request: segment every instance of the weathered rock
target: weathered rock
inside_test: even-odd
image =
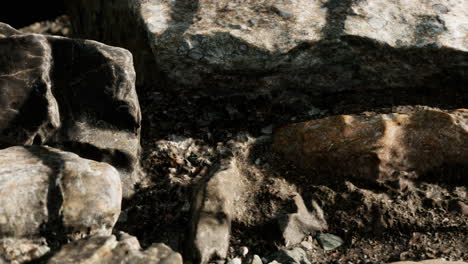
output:
[[[80,0],[67,3],[75,33],[82,37],[97,39],[113,45],[121,45],[137,53],[145,52],[139,62],[151,60],[155,62],[156,70],[138,62],[137,72],[144,77],[157,74],[165,80],[164,85],[174,89],[200,89],[212,93],[252,91],[253,86],[258,91],[292,87],[314,92],[368,89],[407,89],[426,85],[430,86],[442,80],[461,81],[467,78],[463,71],[468,49],[466,14],[463,1],[452,0],[410,1],[379,0],[375,1],[313,1],[303,0],[281,1],[252,0],[235,2],[227,0],[188,0],[172,1],[120,0],[111,2],[104,0]],[[129,32],[135,38],[128,38]]]
[[[111,264],[115,263],[130,264],[150,263],[161,264],[183,264],[181,255],[173,251],[165,245],[160,243],[154,244],[145,250],[142,250],[138,241],[136,238],[124,233],[120,233],[118,241],[115,236],[95,236],[70,243],[66,245],[55,255],[49,260],[48,264]]]
[[[60,125],[57,102],[53,96],[51,89],[52,85],[49,74],[52,65],[51,50],[45,37],[38,35],[16,35],[14,30],[3,24],[0,34],[7,37],[0,38],[0,147],[7,145],[32,144],[36,138],[48,139]]]
[[[403,114],[385,114],[369,116],[343,115],[289,125],[276,131],[273,146],[276,151],[283,154],[285,158],[291,161],[304,169],[317,172],[318,177],[322,175],[331,175],[352,176],[373,181],[378,180],[394,180],[402,177],[417,178],[443,166],[466,166],[468,158],[468,112],[464,109],[449,112],[433,109],[420,109],[414,112]],[[452,174],[463,173],[463,170],[454,170]],[[444,176],[457,178],[457,174]]]
[[[47,254],[50,250],[45,239],[44,238],[34,239],[24,239],[6,238],[2,238],[0,241],[0,263],[28,263],[41,257]]]
[[[205,181],[202,182],[196,191],[195,198],[192,204],[192,215],[189,238],[187,245],[187,254],[189,258],[194,260],[195,263],[207,263],[212,260],[221,259],[225,259],[228,252],[231,228],[231,221],[236,210],[236,203],[243,188],[243,184],[240,173],[237,167],[235,159],[230,160],[217,165],[211,171]]]
[[[49,147],[33,146],[29,147],[12,147],[0,151],[0,215],[0,238],[27,238],[44,236],[55,241],[64,241],[68,239],[76,239],[95,234],[109,235],[120,214],[122,194],[120,178],[118,172],[110,165],[81,158],[75,154],[57,150]]]
[[[135,76],[131,54],[124,49],[107,46],[98,42],[32,34],[22,34],[8,26],[0,23],[0,86],[0,147],[17,145],[46,144],[77,153],[83,157],[109,163],[119,170],[122,179],[125,197],[131,196],[134,186],[140,179],[139,163],[141,114],[134,84]]]
[[[323,211],[316,202],[313,202],[314,210],[313,212],[309,212],[302,198],[298,193],[293,198],[295,205],[297,209],[297,212],[287,215],[279,219],[280,230],[282,231],[282,235],[286,245],[289,246],[299,244],[307,235],[326,230],[329,228],[324,217]]]

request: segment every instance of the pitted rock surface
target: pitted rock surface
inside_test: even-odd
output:
[[[405,114],[395,113],[369,116],[345,115],[336,116],[289,125],[276,131],[273,146],[276,151],[284,155],[286,159],[307,170],[316,171],[318,175],[325,174],[352,176],[363,179],[374,180],[396,180],[401,177],[410,178],[417,178],[443,166],[466,166],[468,158],[468,111],[464,109],[448,112],[435,109],[427,109]],[[465,173],[459,170],[459,174]]]
[[[28,238],[45,236],[50,239],[61,241],[68,239],[76,239],[95,234],[110,235],[120,213],[122,196],[122,190],[119,174],[113,167],[107,164],[81,158],[78,155],[43,146],[33,146],[29,147],[13,147],[0,150],[0,210],[0,238]]]
[[[69,11],[75,33],[82,37],[91,37],[112,44],[119,44],[139,54],[142,49],[145,55],[138,61],[153,60],[156,68],[136,66],[138,74],[144,76],[158,75],[160,80],[147,84],[162,85],[175,89],[193,89],[215,94],[226,92],[264,92],[276,89],[293,88],[313,92],[334,92],[346,90],[383,89],[389,88],[402,89],[430,85],[442,78],[451,81],[467,79],[463,72],[463,63],[467,58],[467,15],[464,11],[464,2],[459,0],[443,1],[436,0],[428,1],[356,1],[352,0],[338,1],[276,0],[272,1],[184,0],[119,0],[111,3],[107,1],[82,0],[69,5]],[[136,38],[125,38],[129,32],[138,32]],[[96,24],[106,25],[97,29]]]
[[[47,262],[50,264],[110,264],[116,263],[129,264],[151,263],[160,264],[183,264],[181,255],[173,251],[167,246],[161,243],[153,244],[149,248],[142,250],[138,241],[136,238],[124,233],[120,233],[118,241],[114,235],[110,236],[95,236],[77,241],[66,245],[55,255]]]
[[[21,33],[4,24],[0,24],[0,72],[0,147],[19,145],[39,145],[46,144],[76,153],[83,157],[109,163],[118,169],[122,179],[125,197],[131,196],[135,183],[140,181],[141,175],[139,167],[141,112],[135,88],[135,73],[133,67],[132,55],[124,49],[109,46],[93,41]]]

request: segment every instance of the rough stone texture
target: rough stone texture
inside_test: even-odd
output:
[[[283,154],[286,159],[307,170],[316,171],[318,176],[323,175],[351,175],[362,179],[375,180],[393,180],[403,177],[415,178],[426,175],[432,171],[445,166],[451,167],[466,166],[468,158],[468,110],[464,109],[448,112],[435,109],[421,109],[414,112],[405,114],[386,114],[369,116],[345,115],[336,116],[289,125],[277,130],[274,137],[273,150]],[[445,174],[446,179],[457,176]],[[454,174],[463,172],[454,170]]]
[[[140,179],[139,161],[140,147],[139,143],[141,116],[139,104],[134,84],[135,76],[131,54],[124,49],[107,46],[98,42],[32,34],[22,34],[8,26],[0,23],[0,50],[0,147],[16,145],[46,144],[77,153],[83,157],[95,160],[108,162],[119,170],[123,184],[125,197],[131,196],[134,186]]]
[[[320,231],[324,231],[328,229],[328,226],[324,217],[324,211],[320,208],[316,202],[313,202],[314,210],[313,212],[309,212],[302,198],[298,193],[293,198],[296,209],[297,207],[297,212],[287,215],[279,219],[280,230],[283,232],[283,238],[285,242],[286,246],[298,244],[309,234],[313,234]]]
[[[57,150],[49,147],[33,146],[29,147],[12,147],[0,151],[0,215],[0,238],[27,238],[44,236],[50,239],[61,241],[68,239],[76,239],[95,234],[110,235],[120,213],[122,194],[120,178],[118,172],[110,165],[81,158],[75,154]]]
[[[44,238],[34,239],[24,239],[6,238],[2,238],[0,241],[0,264],[7,263],[11,264],[24,263],[28,263],[41,257],[47,254],[50,250],[45,239]]]
[[[165,245],[160,243],[154,244],[145,250],[142,250],[138,241],[136,238],[124,233],[120,233],[118,241],[115,236],[95,236],[77,241],[66,245],[55,255],[49,260],[48,264],[112,264],[116,263],[127,264],[141,264],[145,263],[164,264],[183,264],[181,255],[173,251]]]
[[[207,179],[201,183],[196,191],[195,198],[192,204],[192,217],[190,227],[189,239],[187,245],[187,254],[189,258],[194,260],[195,263],[207,263],[212,260],[221,259],[225,259],[228,252],[231,228],[231,221],[236,210],[236,200],[239,200],[243,187],[243,183],[235,159],[230,160],[217,165],[212,170],[208,175]]]
[[[157,69],[137,66],[137,72],[144,76],[158,74],[165,79],[165,85],[175,89],[200,89],[214,93],[270,90],[276,88],[306,89],[311,92],[390,88],[407,89],[418,86],[430,85],[441,78],[454,81],[467,80],[464,63],[467,59],[468,44],[465,2],[460,0],[403,1],[389,0],[368,1],[348,0],[309,1],[305,0],[259,0],[236,1],[222,0],[120,0],[111,2],[104,0],[81,0],[68,3],[69,12],[75,33],[82,37],[92,37],[114,45],[119,44],[136,52],[143,48],[146,57],[151,55]],[[126,38],[128,32],[139,32],[135,38]]]

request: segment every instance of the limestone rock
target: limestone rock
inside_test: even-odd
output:
[[[188,243],[187,244],[187,255],[197,263],[201,263],[205,264],[212,260],[221,259],[226,259],[229,246],[231,227],[231,221],[236,209],[235,205],[242,189],[242,180],[234,158],[217,165],[212,170],[209,174],[206,180],[202,182],[196,191],[194,202],[192,204],[192,216]]]
[[[114,236],[95,236],[70,243],[66,245],[56,254],[49,260],[48,264],[111,264],[115,263],[128,264],[141,264],[145,263],[166,264],[183,264],[181,255],[173,251],[165,245],[160,243],[154,244],[145,250],[142,250],[138,241],[136,238],[124,233],[120,233],[119,240]]]
[[[434,109],[420,109],[414,112],[403,114],[394,113],[369,116],[347,115],[336,116],[289,125],[277,130],[274,137],[273,149],[282,154],[287,159],[304,169],[316,172],[318,176],[325,175],[330,175],[352,176],[373,181],[378,180],[394,180],[402,177],[417,178],[443,166],[465,166],[468,159],[468,110],[462,109],[450,112]]]
[[[47,245],[45,238],[31,239],[2,238],[0,238],[0,263],[28,263],[41,257],[49,253],[50,249]]]
[[[29,147],[12,147],[0,151],[0,215],[0,238],[27,238],[44,236],[55,241],[64,241],[68,239],[76,239],[95,234],[109,235],[120,214],[122,194],[120,178],[118,172],[110,165],[81,158],[75,154],[57,150],[49,147],[37,146]]]
[[[0,147],[17,145],[46,144],[77,153],[83,157],[109,163],[119,170],[122,179],[125,197],[131,196],[134,186],[140,179],[139,161],[141,113],[135,87],[135,73],[133,67],[132,55],[124,49],[108,46],[94,41],[82,40],[32,34],[23,34],[0,22]]]
[[[283,232],[283,237],[287,246],[298,244],[308,235],[323,231],[328,229],[328,226],[324,217],[323,211],[316,202],[313,202],[314,210],[312,213],[307,208],[302,198],[298,193],[293,198],[295,205],[297,209],[297,212],[289,214],[279,219],[280,230]]]
[[[164,85],[174,89],[194,89],[212,93],[252,91],[252,86],[258,91],[288,88],[298,88],[313,92],[371,89],[406,89],[430,85],[443,79],[460,82],[468,78],[463,73],[464,63],[467,59],[467,17],[463,1],[456,0],[406,1],[387,0],[367,1],[251,0],[241,1],[219,0],[119,0],[110,2],[105,0],[67,1],[74,32],[81,37],[97,39],[113,45],[120,45],[142,55],[137,64],[137,72],[142,76],[156,76],[160,79],[150,85]],[[145,66],[145,61],[152,61],[151,67]]]

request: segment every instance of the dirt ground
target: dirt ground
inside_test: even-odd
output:
[[[386,91],[370,89],[362,92],[344,92],[340,94],[318,96],[297,91],[282,91],[271,94],[234,95],[222,98],[213,98],[194,93],[178,94],[149,87],[138,87],[143,118],[142,131],[142,164],[149,180],[131,200],[124,200],[122,214],[114,231],[125,231],[138,237],[144,247],[156,242],[163,242],[181,252],[185,240],[184,235],[190,219],[189,211],[193,184],[220,158],[219,149],[250,140],[255,142],[244,160],[245,165],[259,170],[267,178],[281,178],[296,186],[305,200],[317,200],[324,211],[331,233],[344,238],[345,244],[337,249],[329,251],[322,250],[312,235],[307,239],[312,248],[306,251],[314,263],[383,263],[391,261],[436,258],[468,261],[468,219],[463,204],[467,204],[468,168],[445,168],[427,177],[428,181],[409,184],[403,181],[384,184],[364,183],[351,178],[346,179],[315,177],[295,168],[273,153],[270,148],[271,135],[275,128],[288,123],[320,118],[336,114],[406,112],[418,107],[426,106],[452,109],[468,107],[468,93],[461,83],[441,78],[441,82],[431,87],[405,87],[400,90]],[[242,246],[249,247],[249,253],[266,257],[284,246],[278,238],[276,227],[269,222],[259,222],[249,227],[237,222],[232,223],[231,256],[235,256],[236,249]],[[38,33],[69,34],[61,29],[50,30],[50,23],[31,29]],[[57,21],[67,27],[66,20]],[[259,207],[259,215],[267,208]],[[271,199],[260,195],[257,199]]]

